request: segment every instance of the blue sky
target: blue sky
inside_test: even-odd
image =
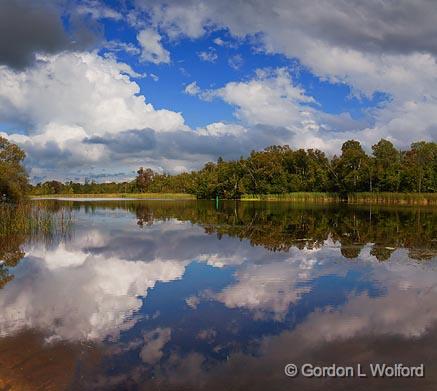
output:
[[[176,41],[167,40],[162,43],[171,53],[172,60],[170,64],[159,64],[143,63],[138,60],[138,56],[121,53],[117,56],[120,60],[129,64],[139,73],[152,75],[144,78],[137,78],[136,81],[156,108],[166,108],[183,113],[187,123],[194,128],[204,126],[212,122],[234,120],[233,107],[215,99],[206,103],[184,93],[184,87],[195,80],[202,89],[219,88],[229,82],[249,80],[257,69],[285,67],[289,69],[295,83],[305,89],[317,102],[319,109],[334,114],[349,112],[353,118],[362,118],[366,116],[366,109],[382,103],[388,97],[377,91],[372,98],[352,96],[350,87],[344,83],[333,83],[319,78],[299,62],[298,58],[289,58],[280,54],[268,54],[260,50],[252,39],[239,39],[233,37],[226,28],[216,31],[212,31],[197,39],[183,38]],[[116,40],[136,44],[136,30],[123,21],[103,20],[106,40]],[[212,55],[210,60],[201,59],[202,52]],[[216,44],[215,40],[224,41],[223,45]],[[153,75],[158,77],[158,81],[154,80]],[[102,53],[109,52],[103,48]]]
[[[287,144],[294,148],[318,148],[330,155],[337,154],[343,142],[351,138],[359,140],[368,151],[381,138],[389,139],[400,148],[407,148],[412,141],[435,140],[437,132],[436,59],[437,48],[436,5],[426,1],[352,1],[345,3],[327,0],[323,7],[316,0],[274,0],[268,4],[262,1],[162,0],[103,1],[87,0],[49,2],[42,0],[29,3],[22,0],[14,0],[0,5],[0,23],[4,31],[0,39],[0,133],[23,147],[27,154],[26,164],[34,181],[53,178],[62,180],[92,178],[100,180],[129,179],[140,165],[159,171],[179,172],[198,168],[219,156],[232,159],[273,144]]]

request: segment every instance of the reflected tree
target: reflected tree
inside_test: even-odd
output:
[[[403,208],[336,205],[332,206],[322,205],[297,205],[289,203],[258,203],[230,201],[222,202],[218,211],[211,201],[192,201],[170,202],[159,202],[123,203],[120,207],[129,209],[136,215],[139,226],[152,225],[154,220],[166,220],[175,218],[181,221],[188,221],[203,226],[207,234],[216,234],[219,238],[225,235],[248,241],[254,246],[262,246],[271,251],[288,251],[291,247],[304,248],[320,248],[328,238],[340,244],[342,254],[348,258],[356,258],[366,245],[371,244],[371,254],[381,261],[388,260],[395,248],[408,248],[411,257],[418,260],[429,259],[437,255],[437,217],[432,208]]]
[[[19,262],[25,255],[24,251],[22,250],[22,246],[25,240],[24,236],[13,235],[9,236],[1,236],[0,239],[0,289],[13,279],[13,275],[10,273],[10,269],[16,266]]]

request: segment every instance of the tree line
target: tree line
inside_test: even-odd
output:
[[[209,199],[217,197],[228,199],[238,199],[244,194],[279,194],[297,192],[330,192],[344,194],[359,192],[411,192],[420,193],[437,192],[437,143],[421,141],[413,143],[408,150],[399,150],[388,140],[382,139],[372,147],[372,154],[367,154],[359,142],[354,140],[347,141],[342,145],[341,154],[328,158],[324,152],[317,149],[300,149],[294,150],[287,145],[282,146],[274,145],[260,151],[252,151],[248,157],[235,160],[224,160],[220,158],[215,162],[207,162],[201,170],[172,175],[165,173],[158,173],[149,168],[140,168],[134,181],[119,183],[100,183],[90,182],[80,183],[51,181],[38,184],[32,188],[33,194],[79,193],[83,194],[148,192],[153,193],[186,193],[195,195],[198,199]]]

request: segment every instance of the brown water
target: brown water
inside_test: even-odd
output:
[[[328,206],[300,206],[284,203],[220,203],[188,201],[142,201],[64,202],[49,201],[43,204],[53,210],[64,208],[73,209],[74,225],[68,234],[50,240],[21,236],[0,236],[0,371],[0,390],[350,390],[437,390],[437,209]],[[287,363],[301,365],[361,367],[368,377],[329,378],[325,377],[286,376],[283,369]],[[372,377],[369,366],[376,363],[424,366],[424,377]]]

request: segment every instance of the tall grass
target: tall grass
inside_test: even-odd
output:
[[[65,198],[116,198],[139,199],[155,199],[159,200],[166,199],[197,199],[194,195],[183,193],[104,193],[100,194],[58,194],[44,195],[32,196],[33,199],[48,198],[48,199]]]
[[[348,203],[367,204],[374,204],[397,205],[437,205],[437,193],[397,193],[383,192],[379,193],[375,192],[363,192],[359,193],[354,193],[348,194]]]
[[[393,205],[437,205],[437,193],[397,193],[381,192],[383,193],[372,192],[350,193],[346,196],[342,197],[337,193],[307,192],[296,192],[294,193],[255,195],[243,195],[241,198],[242,201],[279,201],[300,202],[333,203],[342,201],[354,204],[370,204]]]
[[[254,194],[255,195],[248,194],[242,195],[241,200],[244,201],[282,201],[305,202],[315,202],[326,203],[339,202],[340,198],[339,194],[332,193],[316,192],[293,192],[295,193],[273,194],[260,195]]]
[[[52,210],[41,204],[22,203],[17,205],[0,203],[0,236],[15,234],[21,234],[33,236],[38,235],[47,236],[64,235],[70,230],[72,223],[72,214],[71,210],[64,208],[57,210]]]
[[[292,192],[294,193],[272,194],[245,194],[241,196],[241,201],[282,201],[297,202],[334,203],[344,201],[355,204],[371,204],[394,205],[437,205],[437,193],[406,193],[372,192],[350,193],[346,196],[343,196],[338,193],[318,192]],[[62,194],[35,196],[31,198],[36,199],[42,198],[46,199],[69,198],[73,199],[80,198],[105,198],[109,199],[114,198],[137,199],[160,200],[193,200],[197,198],[194,195],[181,193],[114,193],[112,194]]]

